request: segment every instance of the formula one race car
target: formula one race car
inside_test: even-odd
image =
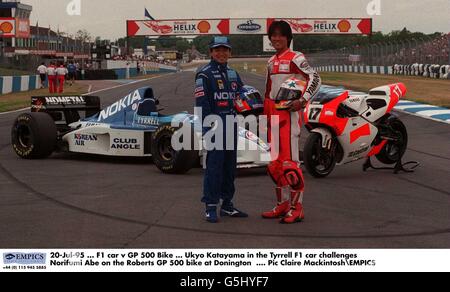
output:
[[[144,157],[152,157],[155,164],[162,172],[174,174],[184,173],[196,166],[201,164],[206,159],[201,159],[205,152],[198,148],[175,151],[172,146],[171,139],[179,128],[172,125],[187,123],[194,124],[196,117],[185,112],[174,115],[163,115],[158,107],[159,101],[155,98],[152,88],[146,87],[134,91],[101,111],[100,104],[100,98],[93,96],[68,96],[32,97],[31,108],[31,113],[23,113],[16,118],[12,130],[12,147],[18,156],[25,159],[35,159],[46,158],[56,151],[63,151],[113,156]],[[266,166],[270,161],[269,146],[250,131],[240,128],[238,144],[254,144],[254,150],[238,151],[238,164],[240,168],[245,168]],[[251,87],[246,86],[241,94],[244,110],[249,112],[261,110],[262,101],[257,90]]]

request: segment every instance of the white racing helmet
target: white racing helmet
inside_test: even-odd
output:
[[[275,100],[275,108],[279,110],[287,110],[290,106],[291,102],[298,100],[302,98],[305,91],[306,86],[306,82],[302,80],[295,78],[291,78],[282,83],[282,84]]]

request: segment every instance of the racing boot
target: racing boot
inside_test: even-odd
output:
[[[243,218],[247,218],[248,216],[249,215],[242,211],[241,211],[234,207],[233,203],[232,202],[224,201],[222,205],[220,213],[221,217]]]
[[[218,221],[217,210],[217,206],[215,205],[206,205],[206,209],[205,216],[206,221],[210,223],[217,223]]]
[[[303,200],[303,192],[291,190],[291,207],[288,213],[281,219],[280,223],[285,224],[290,224],[298,222],[300,222],[305,218],[304,213],[302,202]]]
[[[277,187],[276,189],[277,205],[270,211],[269,211],[262,213],[262,217],[266,219],[276,219],[284,216],[289,212],[290,208],[290,202],[288,201],[282,201],[282,190],[284,190],[280,187]]]

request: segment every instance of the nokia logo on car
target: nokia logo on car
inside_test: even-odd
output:
[[[262,27],[258,24],[253,22],[253,20],[248,20],[247,23],[241,24],[237,26],[237,29],[240,31],[247,32],[260,31]]]
[[[140,92],[137,89],[135,92],[123,98],[100,112],[98,119],[98,121],[101,121],[110,117],[130,106],[135,102],[141,100]]]

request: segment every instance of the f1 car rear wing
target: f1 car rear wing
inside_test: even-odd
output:
[[[69,124],[78,121],[81,117],[79,112],[84,112],[84,117],[90,117],[100,112],[100,98],[96,96],[36,96],[31,98],[31,112],[46,112],[56,121],[62,121],[64,116],[66,124]]]

